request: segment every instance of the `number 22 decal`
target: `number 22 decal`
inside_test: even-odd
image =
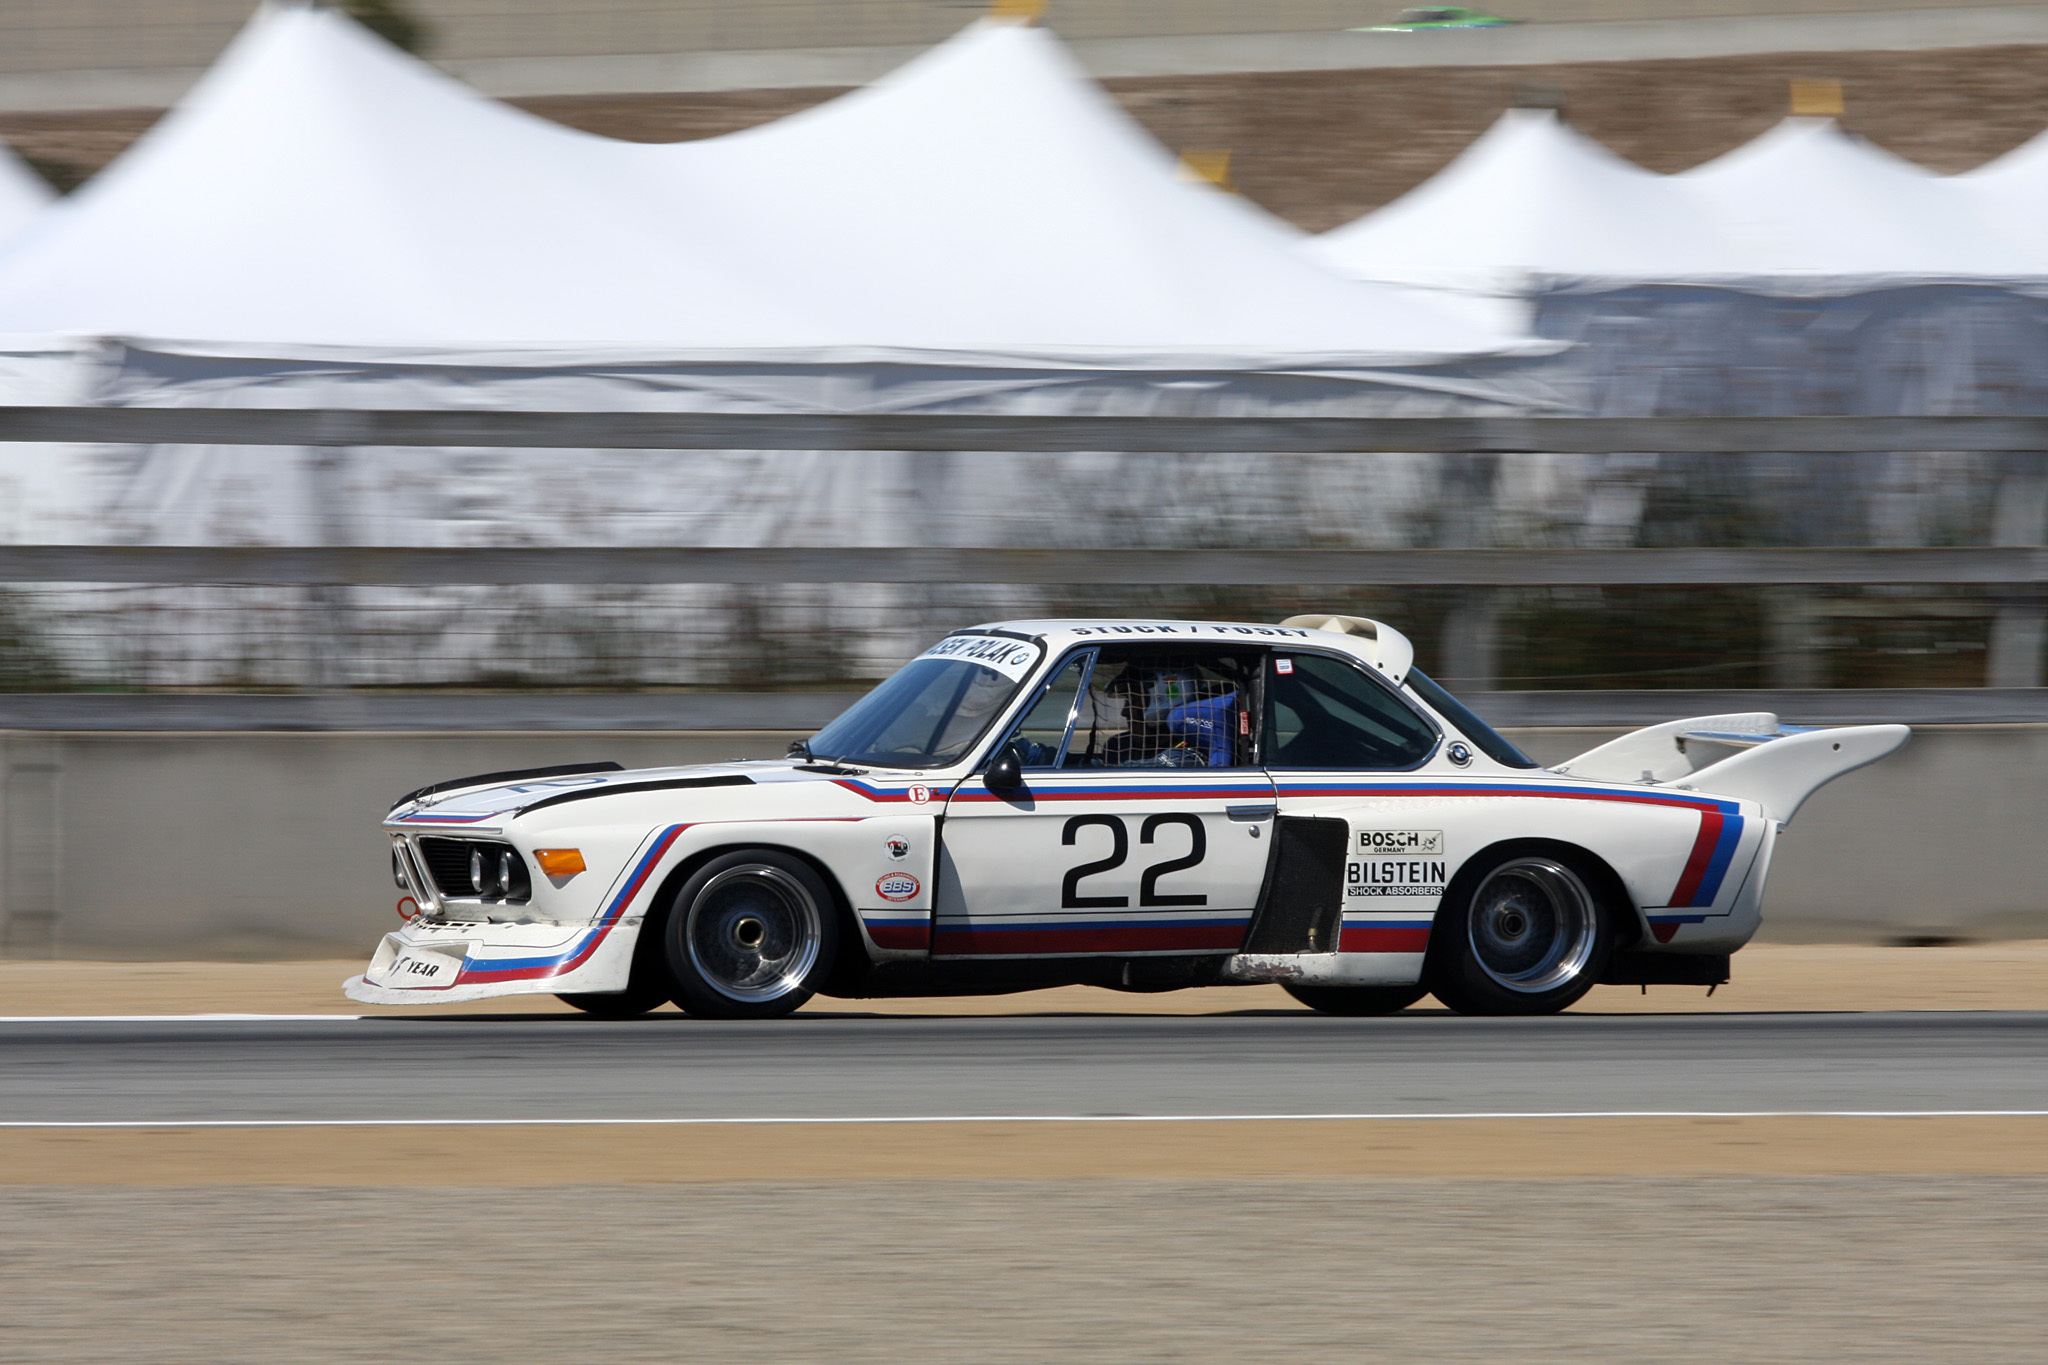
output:
[[[1196,867],[1206,855],[1206,836],[1200,817],[1179,812],[1148,816],[1140,828],[1139,842],[1150,845],[1163,827],[1178,826],[1187,829],[1190,843],[1188,854],[1148,866],[1140,880],[1140,907],[1206,906],[1207,896],[1201,893],[1171,894],[1158,892],[1157,883],[1162,876]],[[1129,851],[1129,831],[1124,820],[1111,815],[1093,814],[1072,817],[1063,826],[1061,845],[1075,846],[1079,830],[1093,825],[1110,829],[1113,841],[1109,857],[1076,865],[1065,874],[1062,884],[1061,908],[1128,908],[1128,896],[1083,896],[1078,885],[1083,878],[1118,868],[1126,862]]]

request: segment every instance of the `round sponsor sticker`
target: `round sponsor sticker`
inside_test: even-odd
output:
[[[911,851],[910,841],[905,837],[900,835],[889,835],[885,840],[885,846],[888,857],[893,861],[903,861],[908,857]]]
[[[906,873],[887,874],[876,882],[876,892],[882,899],[895,903],[907,902],[915,898],[921,890],[921,884],[917,878]]]
[[[908,798],[914,804],[922,805],[928,803],[931,798],[931,792],[929,786],[922,784],[914,784],[908,788]]]

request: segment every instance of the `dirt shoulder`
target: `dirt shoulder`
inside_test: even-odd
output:
[[[1578,1012],[1617,1013],[1939,1010],[2048,1010],[2048,939],[1917,948],[1842,945],[1755,944],[1735,956],[1732,981],[1709,996],[1699,987],[1598,987],[1576,1008]],[[265,963],[0,961],[0,1016],[197,1014],[534,1013],[572,1013],[552,996],[515,996],[473,1004],[403,1008],[358,1005],[341,995],[341,981],[363,969],[360,960]],[[989,997],[864,1001],[818,999],[806,1008],[813,1012],[886,1015],[1191,1014],[1303,1008],[1275,986],[1130,994],[1080,986]],[[1418,1009],[1436,1008],[1427,998]]]
[[[2037,1116],[1828,1117],[1776,1115],[1704,1118],[1410,1119],[683,1124],[501,1125],[486,1129],[447,1125],[234,1128],[0,1129],[0,1185],[444,1187],[585,1184],[731,1184],[760,1180],[767,1171],[826,1184],[853,1180],[1458,1179],[1867,1174],[2048,1175],[2048,1118]]]

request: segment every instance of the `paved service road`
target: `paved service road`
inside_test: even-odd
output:
[[[1432,1015],[1356,1020],[1292,1014],[1191,1017],[1065,1017],[887,1018],[811,1015],[773,1023],[711,1023],[670,1015],[620,1023],[574,1017],[287,1020],[15,1021],[0,1024],[0,1122],[89,1121],[571,1119],[1680,1111],[2048,1110],[2048,1013],[1938,1013],[1871,1015],[1627,1016],[1492,1020]]]

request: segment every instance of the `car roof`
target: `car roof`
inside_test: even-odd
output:
[[[1277,623],[1193,621],[1158,618],[1069,618],[1009,620],[964,627],[953,634],[1003,634],[1042,642],[1055,655],[1076,644],[1098,642],[1175,641],[1274,645],[1290,642],[1343,652],[1378,669],[1399,684],[1413,661],[1413,646],[1389,625],[1361,618],[1319,613]]]

